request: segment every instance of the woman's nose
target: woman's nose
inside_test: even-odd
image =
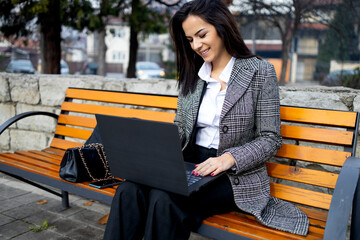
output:
[[[193,48],[194,50],[198,50],[201,49],[202,44],[201,41],[193,39]]]

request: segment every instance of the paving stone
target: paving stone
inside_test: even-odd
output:
[[[73,239],[80,240],[89,240],[89,239],[93,240],[97,240],[97,239],[101,240],[103,239],[104,231],[100,229],[89,226],[82,226],[84,227],[75,230],[70,233],[70,235]]]
[[[4,199],[6,200],[1,200],[0,203],[0,213],[4,211],[18,207],[22,205],[21,203],[16,201],[17,200],[9,199]]]
[[[62,217],[58,214],[47,211],[42,210],[38,210],[34,215],[24,218],[23,220],[30,223],[34,225],[40,226],[44,220],[47,220],[48,224],[51,225],[55,225],[56,227],[55,222]]]
[[[66,217],[76,214],[78,212],[83,210],[83,208],[77,206],[73,206],[73,204],[70,208],[64,209],[60,211],[55,211],[61,215],[61,216]]]
[[[44,199],[46,200],[47,198],[38,194],[35,194],[31,192],[29,192],[16,198],[16,201],[21,202],[19,203],[26,204],[35,203],[40,200],[44,200]]]
[[[77,229],[82,227],[85,225],[80,221],[73,220],[66,218],[60,218],[58,219],[51,224],[57,227],[56,228],[52,230],[63,235],[69,235],[71,236],[70,232],[72,232]]]
[[[9,211],[4,211],[3,214],[17,219],[21,219],[25,218],[29,216],[35,215],[40,209],[34,204],[24,204],[26,205],[21,205],[13,209],[7,210]]]
[[[80,206],[78,207],[84,208],[91,211],[95,211],[101,213],[103,216],[109,213],[110,211],[110,206],[105,204],[96,202],[92,202],[92,205],[90,206],[85,206],[84,204],[85,202],[89,202],[91,200],[81,198],[74,202],[70,202],[72,203],[72,205]]]
[[[49,211],[54,213],[58,213],[58,212],[62,211],[62,206],[61,199],[59,198],[54,199],[46,197],[45,196],[44,200],[47,200],[47,202],[46,204],[38,205],[44,210]]]
[[[81,211],[76,213],[76,214],[69,216],[69,219],[73,219],[76,220],[83,222],[85,224],[92,225],[97,227],[104,228],[104,225],[99,224],[98,221],[100,218],[104,216],[103,214],[92,211],[91,211],[84,209]]]
[[[65,236],[63,236],[56,239],[57,240],[73,240],[75,239]]]
[[[2,237],[6,239],[15,238],[13,237],[19,236],[24,233],[30,231],[29,227],[31,226],[31,225],[20,220],[17,220],[10,223],[0,226],[0,237]]]
[[[7,224],[13,221],[15,221],[15,219],[11,217],[1,214],[0,215],[0,226]]]
[[[3,184],[0,184],[0,191],[2,196],[7,199],[11,199],[11,198],[26,194],[29,192],[19,189],[13,188]]]
[[[56,233],[55,233],[49,229],[47,230],[45,230],[38,232],[29,231],[14,238],[11,239],[14,240],[42,240],[57,239],[62,238],[64,237],[60,235]]]

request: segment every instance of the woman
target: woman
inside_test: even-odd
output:
[[[176,50],[180,91],[175,122],[178,126],[185,160],[198,164],[192,173],[200,176],[213,175],[226,171],[226,173],[207,186],[188,197],[178,195],[128,182],[119,186],[113,201],[104,239],[187,239],[191,231],[197,228],[206,217],[235,210],[247,212],[255,216],[258,221],[270,227],[302,235],[307,235],[309,222],[307,217],[302,211],[291,204],[270,196],[270,188],[265,163],[277,152],[281,145],[278,86],[275,72],[272,65],[256,57],[248,50],[226,5],[220,0],[196,0],[183,5],[170,21],[170,31]]]

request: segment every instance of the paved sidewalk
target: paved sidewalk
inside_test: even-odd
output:
[[[102,239],[106,225],[98,224],[98,220],[107,214],[110,210],[110,206],[92,201],[69,193],[69,199],[71,208],[61,211],[61,200],[60,198],[40,189],[19,181],[4,174],[0,173],[0,240],[6,239],[21,240],[72,240],[91,240]],[[33,232],[29,227],[40,227],[45,219],[49,227],[56,226],[53,228],[37,232]],[[208,239],[193,233],[190,238],[192,240],[204,240]]]
[[[70,202],[71,208],[59,212],[61,205],[61,199],[47,192],[9,177],[0,173],[0,239],[28,240],[32,239],[36,240],[49,239],[74,239],[79,240],[84,239],[88,240],[97,239],[102,239],[105,227],[105,225],[99,224],[98,220],[109,212],[110,207],[106,205],[89,201],[89,200],[76,196],[70,194]],[[28,227],[40,227],[44,220],[48,221],[48,226],[55,226],[55,228],[45,230],[38,232],[34,232]],[[42,201],[46,199],[46,203],[40,204],[37,202]],[[92,206],[85,206],[84,203],[90,203]]]

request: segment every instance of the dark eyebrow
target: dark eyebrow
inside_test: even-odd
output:
[[[194,34],[195,36],[198,35],[201,31],[206,30],[206,28],[202,28],[200,29]],[[191,38],[191,36],[186,36],[187,38]]]
[[[206,29],[207,28],[202,28],[196,32],[195,35],[196,36],[197,35],[202,31]]]

